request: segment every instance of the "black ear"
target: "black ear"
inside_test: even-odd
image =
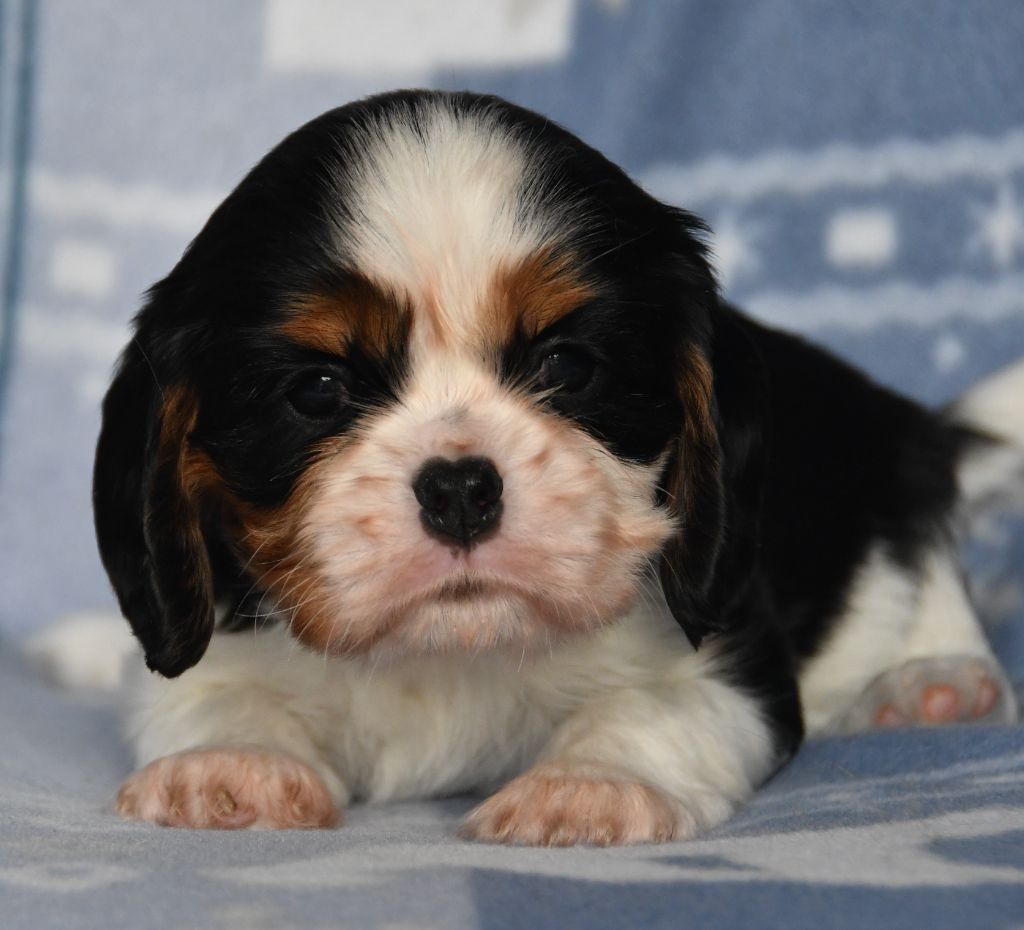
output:
[[[663,549],[659,567],[665,597],[674,616],[695,648],[707,634],[727,629],[747,593],[757,565],[758,536],[768,428],[767,385],[760,356],[745,328],[748,324],[727,306],[714,308],[709,348],[689,347],[680,360],[679,390],[684,413],[681,431],[672,447],[663,482],[669,506],[677,520],[678,530]]]
[[[93,485],[94,514],[100,555],[123,612],[144,649],[149,668],[171,678],[193,666],[202,656],[212,635],[214,620],[212,572],[201,529],[195,461],[188,442],[197,411],[188,392],[179,386],[162,389],[137,339],[127,347],[103,405],[103,422],[97,448]]]

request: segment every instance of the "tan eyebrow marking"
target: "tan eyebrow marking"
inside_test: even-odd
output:
[[[281,333],[301,344],[329,354],[338,354],[355,344],[372,356],[382,358],[402,345],[408,337],[411,321],[411,310],[407,302],[361,276],[352,276],[336,288],[307,294],[293,301],[290,308],[291,317],[279,328]]]
[[[492,337],[497,344],[507,341],[519,326],[529,339],[597,295],[597,287],[583,277],[569,254],[555,254],[549,248],[535,252],[515,265],[504,265],[494,274],[490,297],[483,311],[483,320],[487,335]]]

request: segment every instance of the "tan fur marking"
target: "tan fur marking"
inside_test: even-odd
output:
[[[166,498],[161,509],[151,514],[152,518],[176,533],[185,560],[183,576],[191,587],[197,601],[210,596],[213,582],[200,521],[200,508],[207,493],[222,486],[213,463],[206,454],[194,449],[190,441],[198,416],[198,404],[194,392],[184,385],[175,385],[165,392],[154,472],[155,479],[173,487],[174,492]]]
[[[373,357],[383,358],[403,343],[408,334],[411,318],[409,306],[396,296],[362,277],[353,277],[332,291],[309,294],[295,301],[291,317],[280,329],[288,338],[327,354],[342,355],[354,344]]]
[[[185,386],[180,384],[170,387],[165,393],[162,415],[160,440],[162,447],[169,442],[187,438],[193,429],[198,415],[198,408],[194,392]]]
[[[704,353],[691,346],[687,353],[687,364],[679,383],[680,396],[684,407],[685,424],[690,437],[706,442],[715,432],[713,416],[713,376],[710,364]]]
[[[291,631],[300,641],[317,650],[357,648],[363,643],[348,640],[338,628],[337,618],[327,607],[331,602],[330,591],[315,556],[303,542],[300,535],[305,514],[318,497],[322,470],[342,453],[350,440],[337,438],[324,443],[317,456],[304,471],[288,499],[276,508],[260,508],[239,503],[240,529],[238,544],[256,586],[268,592],[287,620]],[[361,532],[371,537],[375,535],[376,523],[360,525]]]
[[[552,254],[550,250],[541,250],[513,266],[502,266],[494,276],[491,297],[482,317],[487,336],[499,345],[508,341],[519,325],[527,338],[531,338],[580,306],[596,294],[594,286],[580,278],[569,256]]]
[[[168,463],[173,458],[177,458],[176,469],[181,490],[187,498],[216,489],[222,489],[223,485],[214,463],[206,453],[193,447],[190,438],[198,418],[198,402],[193,391],[182,385],[177,385],[166,392],[162,417],[159,444],[158,461]]]
[[[683,409],[683,423],[680,439],[674,443],[673,464],[667,477],[666,488],[671,509],[676,515],[684,520],[692,508],[691,474],[711,465],[717,453],[717,431],[714,423],[713,406],[713,373],[708,359],[698,348],[691,347],[687,350],[685,366],[678,379],[678,390]]]

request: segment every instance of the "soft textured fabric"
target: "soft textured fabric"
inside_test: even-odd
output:
[[[707,838],[687,843],[615,849],[535,850],[474,845],[454,839],[453,832],[474,798],[353,808],[339,830],[230,833],[173,830],[119,821],[111,812],[112,795],[130,760],[119,743],[110,702],[85,702],[54,694],[9,656],[0,661],[0,921],[5,930],[104,930],[111,927],[282,930],[513,928],[568,930],[588,928],[765,927],[1003,928],[1018,928],[1024,909],[1024,746],[1018,727],[896,732],[810,744],[738,816]]]
[[[654,193],[707,217],[725,292],[763,319],[807,333],[914,397],[939,404],[1024,351],[1024,6],[1014,0],[713,3],[692,0],[347,0],[133,0],[2,0],[0,18],[0,635],[0,928],[359,928],[752,926],[1019,927],[1024,919],[1024,741],[1018,728],[889,733],[810,745],[731,823],[697,843],[627,850],[530,851],[475,847],[450,838],[468,799],[352,811],[339,832],[235,835],[170,832],[116,821],[107,806],[130,762],[117,734],[111,702],[53,693],[20,660],[16,642],[69,610],[113,606],[91,539],[89,475],[100,397],[142,291],[169,269],[214,205],[272,143],[316,113],[364,94],[401,85],[493,91],[551,115],[623,165]],[[976,597],[1017,686],[1024,680],[1024,526],[1005,519],[986,526],[969,551]]]

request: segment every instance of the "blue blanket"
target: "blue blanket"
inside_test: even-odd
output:
[[[352,808],[338,831],[229,833],[172,830],[120,821],[109,810],[117,783],[130,766],[109,700],[75,701],[53,692],[9,654],[0,661],[0,925],[7,930],[97,930],[111,927],[276,930],[515,928],[566,930],[592,928],[762,927],[819,928],[1018,928],[1024,909],[1024,744],[1017,727],[893,732],[809,744],[738,816],[706,838],[688,843],[614,849],[535,850],[474,845],[452,838],[456,825],[477,798]]]
[[[332,4],[309,0],[134,0],[2,0],[0,8],[0,555],[0,928],[358,928],[754,926],[1019,927],[1024,919],[1024,740],[1018,727],[881,734],[809,745],[736,819],[703,841],[656,849],[544,851],[485,848],[456,842],[450,833],[471,799],[352,810],[345,828],[330,833],[213,835],[162,831],[115,820],[107,806],[129,764],[110,701],[54,693],[27,670],[16,644],[69,610],[113,607],[92,539],[88,482],[100,397],[142,291],[169,269],[213,206],[270,145],[307,118],[359,95],[396,86],[464,87],[499,93],[561,121],[629,170],[654,193],[707,217],[724,290],[762,319],[805,332],[920,400],[939,404],[1024,351],[1024,6],[1015,0],[709,3],[698,0],[348,0]],[[987,526],[968,552],[976,598],[1018,690],[1024,680],[1024,524],[1005,519]]]

